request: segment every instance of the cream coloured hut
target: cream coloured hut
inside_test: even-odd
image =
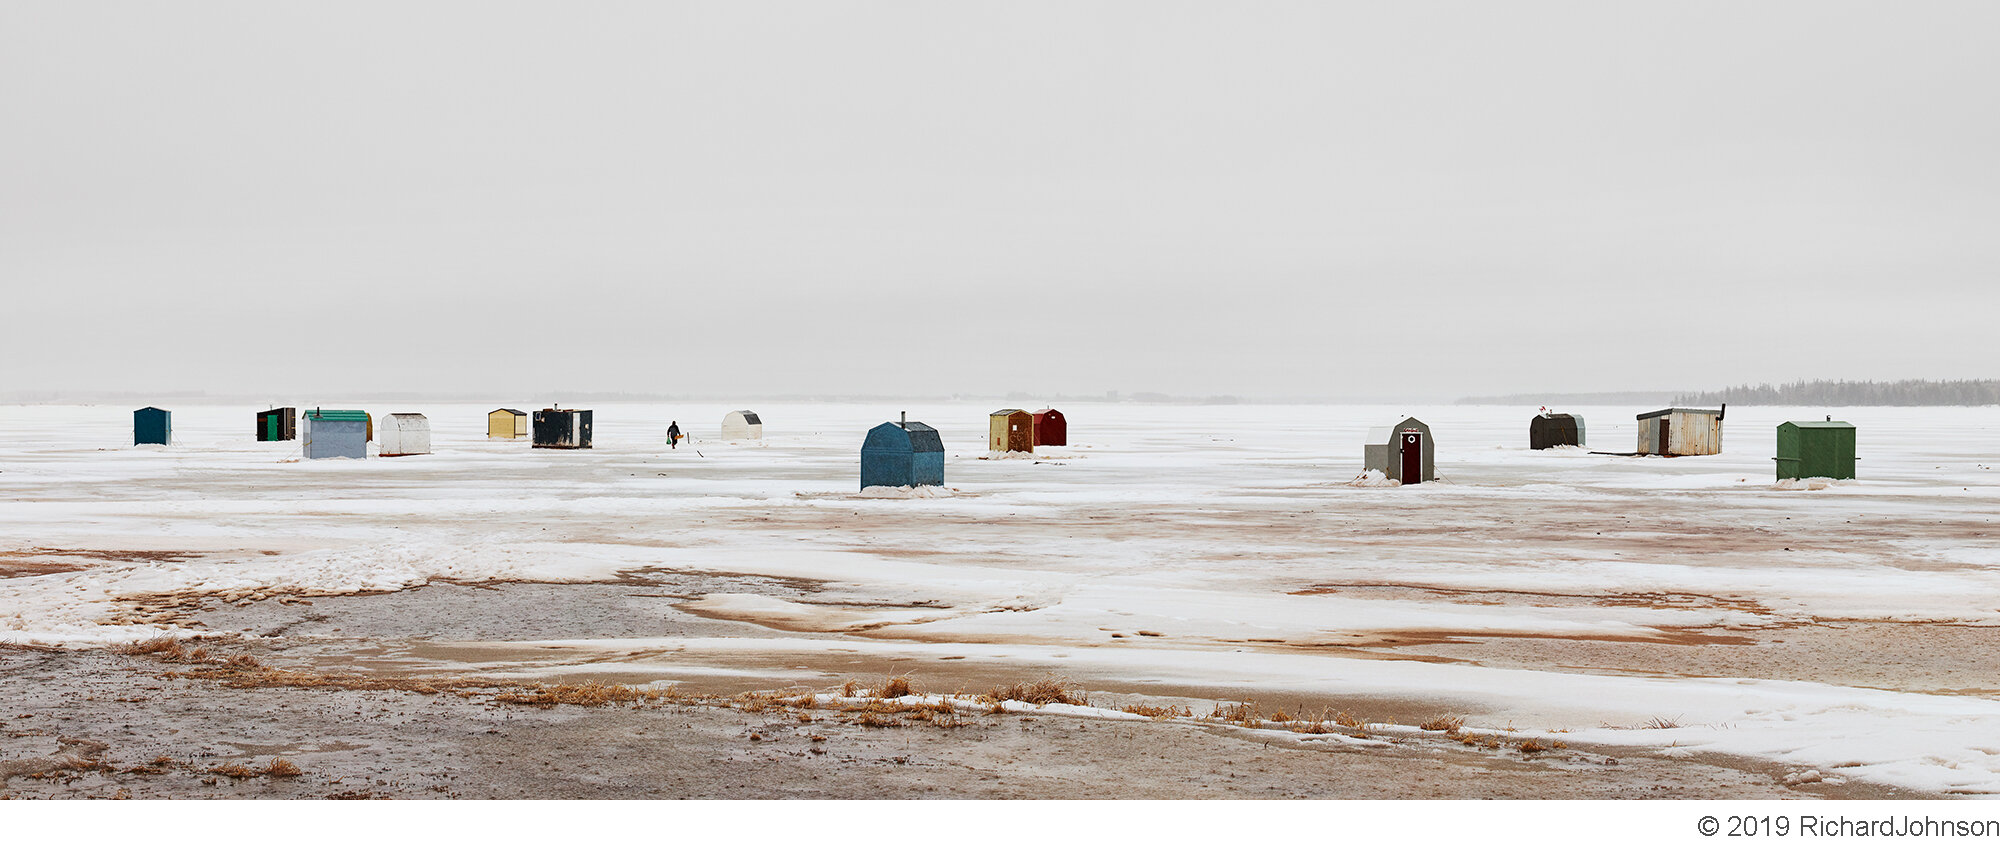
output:
[[[488,438],[497,438],[514,439],[528,437],[530,433],[529,417],[524,411],[508,408],[501,408],[488,413]]]
[[[761,419],[756,412],[747,410],[735,410],[725,415],[721,425],[720,436],[722,440],[752,440],[761,439],[763,434]]]

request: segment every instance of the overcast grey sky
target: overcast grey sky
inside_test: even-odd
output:
[[[1841,2],[895,3],[109,2],[0,0],[0,270],[7,337],[0,390],[414,391],[890,394],[1145,391],[1197,394],[1444,397],[1512,392],[1687,388],[1795,378],[1991,377],[2000,249],[2000,4]]]

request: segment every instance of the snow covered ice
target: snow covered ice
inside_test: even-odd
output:
[[[651,629],[468,638],[445,624],[418,636],[348,629],[322,650],[394,649],[413,666],[524,678],[603,673],[668,682],[725,676],[776,684],[827,677],[836,662],[866,660],[942,673],[955,666],[1069,674],[1104,690],[1266,698],[1370,696],[1425,703],[1468,715],[1468,725],[1562,732],[1571,742],[1689,749],[1763,758],[1824,780],[1858,779],[1933,791],[2000,792],[2000,543],[2000,409],[1729,409],[1722,455],[1665,459],[1526,449],[1530,408],[1068,405],[1071,446],[988,461],[986,405],[936,403],[907,410],[944,434],[947,488],[852,492],[862,434],[903,409],[852,405],[757,406],[767,428],[762,442],[727,443],[700,425],[678,451],[665,448],[665,420],[720,420],[727,405],[597,405],[594,450],[552,451],[485,437],[485,407],[399,402],[357,406],[428,415],[434,452],[386,461],[299,461],[297,442],[253,442],[250,407],[175,406],[173,446],[131,447],[127,407],[0,406],[0,642],[87,648],[196,629],[162,603],[192,597],[224,603],[409,590],[439,583],[595,584],[668,572],[709,586],[657,600],[682,616],[746,626],[742,635],[661,637]],[[1775,483],[1774,425],[1831,414],[1859,426],[1859,481]],[[1367,429],[1414,414],[1434,427],[1439,481],[1396,487],[1359,477]],[[1582,408],[1593,449],[1630,450],[1638,408]],[[456,613],[479,616],[477,592]]]

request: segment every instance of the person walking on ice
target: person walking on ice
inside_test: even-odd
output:
[[[667,431],[671,448],[677,449],[677,443],[683,437],[676,421],[670,421],[670,425]]]

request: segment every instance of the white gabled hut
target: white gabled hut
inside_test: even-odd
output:
[[[431,452],[430,426],[424,414],[412,413],[395,413],[384,416],[381,429],[378,433],[378,457],[388,457],[427,454]]]
[[[720,434],[721,440],[752,440],[761,439],[763,434],[761,419],[756,412],[747,410],[738,410],[727,413],[722,421]]]

